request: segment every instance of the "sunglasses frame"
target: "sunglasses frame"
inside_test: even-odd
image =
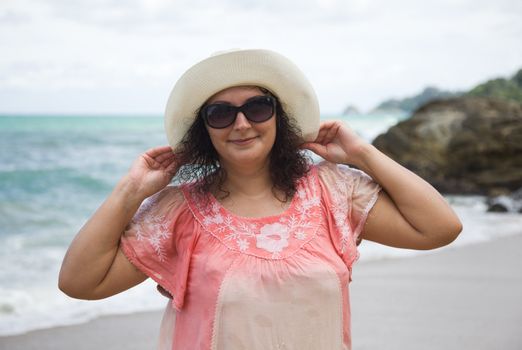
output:
[[[248,100],[241,106],[234,106],[228,103],[218,103],[210,104],[205,106],[201,109],[200,114],[207,126],[217,129],[223,129],[228,127],[236,121],[238,113],[242,112],[243,114],[249,122],[257,123],[261,123],[269,120],[275,114],[277,105],[275,97],[268,95],[262,95],[258,96],[255,96]],[[234,113],[234,117],[228,125],[217,127],[212,125],[209,121],[209,117],[207,111],[211,106],[225,106],[231,109]],[[262,99],[267,99],[270,101],[272,108],[272,113],[266,119],[259,121],[251,119],[245,111],[244,108],[250,104],[254,103]]]

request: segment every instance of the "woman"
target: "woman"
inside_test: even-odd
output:
[[[353,264],[358,256],[356,245],[364,239],[395,247],[414,249],[432,249],[451,243],[462,229],[460,221],[439,193],[427,183],[364,141],[345,125],[336,121],[319,123],[319,111],[315,93],[304,76],[294,64],[275,52],[264,50],[239,50],[215,55],[195,65],[180,78],[170,95],[165,116],[166,131],[170,146],[151,149],[138,158],[107,199],[79,232],[67,252],[60,274],[60,289],[72,297],[84,299],[105,298],[137,285],[150,276],[172,297],[163,320],[160,347],[168,349],[351,349],[349,294],[348,286]],[[327,161],[311,166],[301,149],[308,149]],[[183,181],[181,186],[167,186],[177,173]],[[359,170],[348,168],[346,164],[355,165]]]

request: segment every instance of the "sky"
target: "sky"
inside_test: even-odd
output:
[[[354,105],[362,111],[368,111],[384,100],[415,95],[428,85],[451,91],[466,90],[491,78],[512,76],[522,65],[522,0],[380,0],[374,1],[352,0],[219,0],[215,1],[193,0],[40,0],[0,0],[0,114],[87,114],[162,115],[170,91],[178,78],[192,65],[217,51],[235,48],[263,48],[277,51],[294,61],[310,80],[317,93],[323,114],[339,114],[347,105]]]

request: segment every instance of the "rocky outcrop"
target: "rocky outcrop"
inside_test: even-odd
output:
[[[406,167],[418,174],[444,193],[501,195],[514,191],[522,186],[522,104],[483,97],[463,97],[430,102],[415,111],[412,117],[391,128],[384,134],[377,137],[372,144]]]
[[[502,195],[490,198],[487,199],[486,203],[488,206],[488,212],[513,212],[522,213],[522,188],[521,188],[509,195]]]

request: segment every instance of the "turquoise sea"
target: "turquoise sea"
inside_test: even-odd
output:
[[[104,314],[127,313],[164,307],[166,300],[155,291],[155,285],[147,282],[129,291],[103,301],[81,301],[70,299],[57,289],[57,279],[60,265],[68,245],[76,233],[102,202],[136,157],[149,148],[167,144],[163,128],[163,118],[154,116],[0,116],[0,335],[16,334],[35,329],[82,322]],[[454,245],[471,243],[517,232],[522,225],[521,215],[512,214],[486,214],[483,197],[447,197],[464,222],[464,231]],[[324,116],[324,119],[344,119],[369,142],[407,115],[365,115],[345,117]],[[377,259],[411,255],[419,252],[392,249],[365,242],[361,247],[361,259]]]

